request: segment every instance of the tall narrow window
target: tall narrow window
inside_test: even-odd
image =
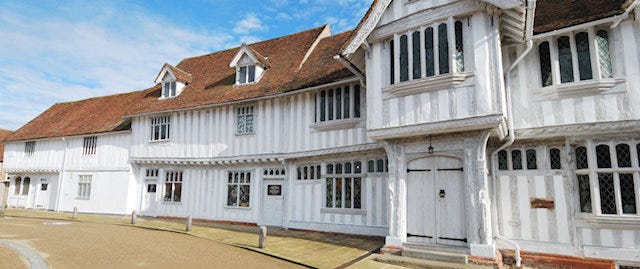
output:
[[[512,152],[511,150],[512,160],[512,166],[513,170],[521,170],[522,168],[522,154],[520,150],[513,150]]]
[[[395,82],[395,51],[394,42],[392,39],[389,43],[390,55],[389,63],[390,69],[390,84],[394,84]]]
[[[409,74],[408,61],[408,39],[407,35],[404,35],[400,36],[400,81],[406,81],[409,79],[408,74]]]
[[[23,180],[22,185],[22,195],[28,195],[30,187],[30,179],[29,177],[25,177]]]
[[[600,67],[601,78],[611,78],[613,74],[612,73],[612,68],[610,52],[609,47],[608,32],[605,30],[599,30],[596,34],[597,54]]]
[[[588,168],[588,158],[587,151],[586,147],[579,147],[575,149],[576,161],[576,169],[584,169]]]
[[[342,91],[340,87],[336,88],[336,119],[341,119],[342,117]]]
[[[561,80],[562,83],[571,82],[575,81],[574,80],[573,67],[571,50],[569,36],[563,36],[557,39],[558,46],[559,60]]]
[[[463,41],[463,25],[461,21],[456,21],[454,26],[455,30],[455,50],[456,72],[463,72],[464,70],[464,55],[463,46],[464,48]]]
[[[354,88],[354,116],[358,118],[359,117],[361,116],[361,104],[360,87],[359,85],[355,85]]]
[[[561,153],[559,149],[552,148],[551,150],[550,148],[549,154],[550,168],[553,169],[560,169],[562,168],[561,159]]]
[[[25,142],[25,156],[33,156],[33,155],[35,151],[35,141],[27,141],[29,142]]]
[[[588,213],[592,213],[591,197],[589,177],[588,175],[577,175],[579,192],[580,211],[583,212]]]
[[[250,207],[250,197],[251,177],[251,173],[248,171],[231,171],[228,173],[227,192],[227,206],[240,207]]]
[[[255,82],[255,65],[251,65],[249,66],[248,67],[248,77],[247,81],[250,82]]]
[[[633,176],[633,174],[619,174],[620,182],[620,187],[622,207],[623,214],[637,214],[636,204],[635,187]]]
[[[78,181],[78,187],[77,198],[82,199],[88,199],[90,198],[91,190],[91,186],[92,176],[90,175],[80,175]]]
[[[96,154],[97,142],[97,138],[96,136],[92,136],[90,137],[84,137],[83,142],[83,155],[94,155]]]
[[[420,36],[420,31],[416,31],[412,33],[412,65],[413,63],[412,70],[413,68],[412,76],[413,74],[412,79],[417,79],[421,77],[421,57]]]
[[[324,90],[320,92],[320,121],[325,121],[326,119],[326,90],[325,92]]]
[[[617,213],[615,197],[614,179],[612,173],[598,173],[598,179],[600,192],[600,196],[601,208],[602,214],[615,214]]]
[[[439,62],[438,60],[439,66],[439,74],[444,74],[449,73],[449,58],[448,39],[447,26],[444,22],[438,26],[438,48]]]
[[[433,28],[429,27],[424,30],[425,36],[425,51],[426,73],[426,77],[430,77],[435,75],[434,41]]]
[[[508,170],[508,163],[507,156],[507,152],[506,150],[502,150],[498,152],[498,169],[501,170]]]
[[[17,177],[15,180],[14,189],[14,195],[20,195],[21,191],[22,183],[22,179],[21,177]]]
[[[575,35],[576,48],[578,60],[578,64],[580,76],[580,80],[588,80],[593,78],[591,64],[590,52],[589,47],[589,40],[587,32],[581,32]]]
[[[609,146],[605,145],[599,145],[597,146],[596,147],[597,167],[600,168],[611,168],[611,158],[609,148]]]
[[[183,171],[167,171],[165,175],[164,202],[181,202],[181,195],[183,179]]]
[[[527,169],[531,170],[536,169],[537,169],[537,163],[536,150],[532,149],[528,149],[527,151],[526,149],[526,155]]]
[[[550,53],[549,42],[545,41],[540,44],[538,48],[539,50],[539,58],[541,74],[542,85],[543,87],[552,85],[553,83],[551,64],[551,58]]]
[[[239,84],[243,84],[247,82],[247,67],[245,66],[239,68],[238,76],[238,80]]]
[[[151,141],[155,141],[168,140],[170,139],[170,117],[168,116],[163,116],[159,117],[151,118]]]
[[[343,112],[344,118],[350,118],[350,87],[345,85],[343,94],[344,96],[344,108]]]
[[[630,149],[629,145],[625,144],[619,144],[615,146],[616,150],[616,151],[618,167],[631,167],[631,156]]]
[[[250,134],[254,132],[254,108],[252,104],[248,106],[244,106],[237,108],[236,113],[236,120],[237,118],[236,127],[236,134]]]

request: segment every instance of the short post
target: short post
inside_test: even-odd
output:
[[[188,216],[186,220],[186,231],[189,232],[192,230],[192,217],[190,216]]]
[[[79,208],[75,207],[74,206],[73,211],[72,219],[77,219],[78,217],[78,209]]]
[[[265,248],[265,244],[267,233],[267,227],[265,226],[260,226],[258,230],[259,236],[259,242],[258,247],[261,248]]]
[[[133,210],[131,216],[131,224],[136,224],[137,216],[136,212],[137,211]]]

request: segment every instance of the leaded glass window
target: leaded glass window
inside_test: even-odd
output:
[[[559,63],[560,67],[560,74],[562,83],[571,82],[575,81],[574,80],[573,67],[571,50],[569,36],[563,36],[557,39]]]
[[[615,195],[614,181],[613,174],[609,173],[598,173],[598,177],[600,194],[600,201],[602,214],[617,214]]]
[[[254,132],[254,108],[251,104],[250,106],[244,106],[237,108],[236,113],[237,124],[236,129],[236,134],[249,134]]]
[[[336,88],[336,110],[336,119],[341,119],[342,117],[342,93],[341,88]]]
[[[550,168],[553,169],[560,169],[562,168],[561,159],[561,152],[559,149],[553,148],[551,150],[550,148],[549,154]]]
[[[532,169],[537,169],[537,162],[536,151],[533,149],[530,149],[526,150],[526,155],[527,169],[534,170]]]
[[[616,146],[616,153],[617,157],[618,167],[631,167],[631,155],[629,145],[625,144],[619,144],[617,145]]]
[[[520,150],[513,150],[512,152],[511,150],[512,160],[512,166],[513,170],[521,170],[522,168],[522,154]]]
[[[549,42],[545,41],[540,44],[538,48],[539,50],[539,58],[541,74],[542,86],[544,87],[549,86],[553,84],[552,70],[551,65],[551,60]]]
[[[227,194],[227,206],[236,207],[250,207],[250,199],[251,177],[251,172],[247,171],[228,171]]]
[[[354,109],[354,117],[358,118],[361,117],[361,96],[360,87],[359,85],[355,85],[353,89],[354,95],[354,99],[353,103]]]
[[[351,108],[350,99],[350,88],[348,85],[344,87],[343,97],[344,101],[343,104],[344,108],[343,112],[344,118],[350,118],[350,106]]]
[[[389,42],[390,54],[389,64],[390,68],[390,84],[394,84],[395,82],[395,52],[394,41],[392,40]]]
[[[360,161],[351,162],[350,160],[346,162],[340,162],[332,164],[327,164],[326,186],[325,204],[327,208],[352,208],[357,209],[361,208],[361,195],[362,179],[361,174],[362,166]]]
[[[610,52],[609,47],[608,32],[605,30],[599,30],[596,34],[597,54],[600,67],[601,78],[612,78],[612,66]]]
[[[327,110],[328,112],[327,119],[329,120],[333,120],[334,118],[334,89],[330,89],[329,91],[328,89],[327,102],[328,106]]]
[[[320,94],[320,121],[325,121],[326,119],[326,91],[321,91]]]
[[[637,214],[636,207],[635,188],[634,183],[633,174],[619,174],[620,184],[621,198],[623,214]]]
[[[439,66],[439,74],[444,74],[449,73],[449,58],[448,39],[447,26],[444,22],[438,26],[438,48],[439,62],[438,60]]]
[[[586,147],[579,147],[575,149],[576,159],[576,169],[587,169],[588,167],[588,158],[587,151]]]
[[[588,80],[593,78],[592,73],[590,53],[589,46],[589,38],[587,32],[581,32],[575,35],[576,48],[578,60],[578,64],[580,76],[580,80]]]
[[[596,146],[596,151],[597,167],[600,168],[611,168],[611,158],[609,148],[609,146],[605,145],[600,145]]]
[[[408,56],[408,39],[407,35],[404,35],[400,36],[400,81],[406,81],[410,78],[408,76],[409,72],[408,61],[409,61]]]
[[[20,195],[21,191],[22,182],[22,178],[21,177],[17,177],[15,180],[14,187],[14,195]]]
[[[464,60],[463,41],[462,28],[463,26],[461,21],[456,21],[454,25],[455,31],[455,50],[456,72],[463,72],[464,70]]]
[[[322,90],[316,95],[316,104],[319,108],[316,107],[316,114],[315,118],[321,122],[333,120],[338,120],[352,118],[352,117],[359,118],[361,115],[360,101],[361,97],[360,89],[360,85],[346,85],[342,87],[338,87],[326,90]]]
[[[591,195],[589,177],[588,175],[577,175],[579,192],[580,208],[580,212],[590,213],[592,212]]]
[[[508,165],[507,152],[506,150],[502,150],[498,152],[498,169],[501,170],[508,170]]]
[[[425,50],[426,72],[426,77],[430,77],[435,75],[435,59],[434,44],[433,27],[429,27],[424,30],[425,36]]]
[[[421,58],[420,37],[420,31],[416,31],[412,33],[412,64],[413,74],[412,78],[417,79],[421,77]]]

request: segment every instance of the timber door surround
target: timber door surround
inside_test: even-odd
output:
[[[448,156],[430,156],[409,161],[407,167],[407,241],[417,243],[457,246],[467,246],[466,223],[464,209],[463,163],[461,159]]]

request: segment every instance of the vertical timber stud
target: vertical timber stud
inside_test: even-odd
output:
[[[267,233],[267,227],[265,226],[260,226],[258,230],[259,235],[259,239],[258,246],[260,248],[265,248],[265,244]]]

